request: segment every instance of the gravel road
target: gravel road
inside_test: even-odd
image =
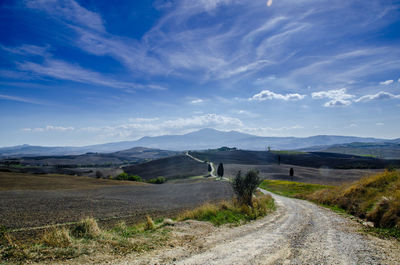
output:
[[[204,245],[212,245],[212,247],[200,253],[182,258],[173,264],[400,264],[400,248],[398,243],[375,238],[371,236],[363,235],[357,232],[360,228],[359,224],[325,209],[306,201],[287,198],[281,196],[273,195],[278,207],[278,211],[274,214],[254,223],[232,229],[231,233],[211,236]]]
[[[174,238],[179,244],[171,242],[174,246],[143,255],[135,255],[111,261],[109,264],[200,264],[247,264],[360,264],[400,264],[400,245],[397,241],[380,239],[370,235],[360,233],[361,224],[349,218],[340,216],[326,209],[306,201],[274,195],[278,208],[276,212],[262,219],[237,227],[214,227],[209,223],[193,221],[179,223],[173,228]]]

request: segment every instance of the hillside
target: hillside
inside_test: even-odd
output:
[[[139,175],[141,177],[146,180],[159,177],[164,177],[168,179],[183,178],[192,176],[207,175],[207,168],[208,168],[206,163],[200,163],[185,155],[180,155],[159,159],[153,160],[148,162],[125,167],[122,169],[129,174]]]
[[[48,156],[24,157],[10,160],[4,159],[3,162],[10,161],[18,162],[23,165],[38,166],[93,166],[116,165],[120,165],[126,163],[134,163],[143,162],[150,159],[154,159],[176,155],[179,152],[139,147],[129,149],[112,153],[88,153],[81,155]]]
[[[322,167],[344,169],[356,168],[361,169],[365,168],[367,169],[384,168],[390,166],[400,167],[400,160],[386,160],[368,157],[332,153],[316,152],[278,152],[235,150],[225,151],[210,150],[206,151],[192,152],[190,154],[200,159],[215,162],[213,163],[241,164],[257,165],[270,164],[277,164],[279,155],[282,164],[298,165],[298,166],[319,168]]]
[[[342,144],[334,145],[325,147],[314,148],[314,150],[318,150],[322,152],[340,153],[344,154],[364,156],[368,156],[385,159],[400,159],[400,143],[392,142],[365,143],[355,142],[356,143]]]
[[[396,171],[385,171],[385,172],[368,177],[362,179],[349,185],[344,185],[331,189],[325,189],[306,196],[306,198],[328,205],[337,206],[344,209],[349,213],[373,221],[376,227],[396,228],[400,230],[400,172]]]

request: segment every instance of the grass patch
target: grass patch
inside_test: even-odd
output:
[[[334,187],[332,186],[316,184],[312,184],[296,182],[289,181],[275,180],[264,180],[259,186],[264,189],[283,196],[298,198],[303,198],[307,195],[311,194],[319,190],[327,189],[331,189]]]
[[[379,228],[369,227],[365,227],[364,230],[366,232],[372,234],[376,236],[384,239],[393,238],[397,239],[400,243],[400,229],[392,228]]]
[[[228,202],[224,201],[216,204],[207,203],[195,209],[186,211],[177,218],[181,221],[191,219],[202,221],[208,221],[212,223],[217,226],[229,223],[234,224],[238,224],[259,218],[266,215],[274,210],[275,206],[273,198],[269,195],[264,195],[253,199],[253,208],[246,205],[240,204],[236,202]]]
[[[167,244],[169,237],[169,229],[162,225],[155,226],[151,229],[146,229],[148,225],[146,222],[132,226],[128,226],[123,222],[119,223],[110,229],[100,229],[95,219],[87,218],[70,227],[55,227],[43,232],[42,237],[26,242],[14,238],[6,231],[0,239],[0,260],[14,264],[70,259],[83,255],[89,255],[93,253],[115,254],[122,255],[133,252],[143,252],[158,248]]]

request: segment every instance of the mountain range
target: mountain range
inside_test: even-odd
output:
[[[23,145],[0,148],[0,157],[30,156],[57,155],[75,155],[84,154],[90,152],[109,153],[129,149],[135,147],[142,147],[176,151],[193,150],[200,150],[218,148],[222,146],[235,147],[239,149],[252,150],[265,150],[269,147],[274,150],[287,150],[302,149],[312,147],[317,147],[351,143],[355,142],[366,143],[373,143],[388,142],[395,143],[400,142],[400,138],[392,140],[349,136],[321,135],[306,137],[264,137],[233,131],[226,132],[208,128],[181,135],[167,135],[152,137],[144,137],[134,141],[125,141],[78,147],[72,147],[68,146],[62,147],[52,147]]]

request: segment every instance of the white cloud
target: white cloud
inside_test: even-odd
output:
[[[155,118],[131,118],[130,117],[129,122],[150,122],[157,121],[160,119],[157,117],[153,117]]]
[[[34,9],[41,10],[46,12],[52,16],[57,19],[61,18],[71,23],[77,24],[77,25],[99,31],[105,31],[101,16],[96,13],[89,10],[79,5],[76,1],[72,0],[26,0],[25,2],[27,7]]]
[[[274,0],[268,0],[267,2],[267,6],[270,7],[272,5],[273,1]]]
[[[291,131],[296,130],[303,129],[304,127],[300,125],[293,125],[295,126],[281,127],[276,127],[278,128],[270,127],[258,127],[254,128],[248,127],[238,129],[238,131],[255,135],[262,136],[274,136],[272,135],[281,136],[286,135],[285,132],[289,133],[289,135]]]
[[[227,78],[243,73],[249,72],[256,71],[267,65],[273,64],[271,63],[273,62],[266,60],[259,60],[246,65],[243,65],[231,70],[227,70],[221,73],[220,76],[222,78]]]
[[[383,81],[378,84],[382,85],[389,85],[393,83],[395,81],[393,80],[385,80],[387,81]]]
[[[6,51],[14,54],[25,55],[35,55],[44,56],[49,55],[48,52],[49,46],[43,46],[45,47],[40,46],[30,45],[25,44],[18,47],[6,47],[2,45],[0,45],[0,48]]]
[[[381,122],[379,122],[375,124],[377,125],[375,126],[383,126],[385,124]]]
[[[345,88],[340,88],[342,89],[324,91],[314,92],[311,95],[313,99],[325,99],[323,98],[332,99],[324,104],[325,107],[344,106],[350,105],[352,103],[351,99],[355,97],[353,96],[355,95],[347,94],[347,89]]]
[[[28,132],[48,132],[53,131],[58,132],[73,131],[74,129],[74,127],[67,127],[59,126],[47,125],[46,127],[30,128],[24,128],[21,130]]]
[[[202,115],[194,116],[186,118],[180,118],[164,120],[160,120],[159,118],[140,118],[130,119],[128,123],[121,124],[113,126],[97,127],[89,127],[81,128],[80,130],[92,133],[100,133],[100,137],[104,138],[113,137],[117,137],[121,139],[127,139],[138,138],[142,136],[154,136],[168,134],[180,134],[207,127],[223,130],[228,129],[236,129],[244,127],[242,121],[236,118],[228,116],[215,114],[206,114]]]
[[[14,96],[2,94],[0,94],[0,99],[12,101],[28,103],[35,104],[43,105],[45,103],[42,103],[36,100],[30,98]]]
[[[42,76],[46,76],[59,79],[68,80],[81,83],[99,85],[109,87],[124,89],[139,89],[162,90],[166,89],[164,87],[152,84],[148,85],[144,85],[135,83],[118,81],[111,78],[107,78],[102,74],[85,69],[76,64],[71,64],[60,60],[50,59],[46,59],[43,64],[39,64],[31,62],[27,62],[17,63],[17,65],[20,70],[32,72]]]
[[[395,95],[387,92],[381,91],[376,94],[370,95],[366,95],[359,98],[354,101],[357,102],[361,102],[375,100],[395,99],[400,99],[400,95]]]
[[[194,99],[189,102],[192,104],[200,104],[204,102],[204,100],[202,99]]]
[[[267,90],[264,90],[259,93],[252,96],[249,100],[263,101],[268,100],[277,99],[286,101],[291,100],[300,100],[304,98],[306,96],[297,93],[291,94],[281,94],[275,93],[271,91]]]

